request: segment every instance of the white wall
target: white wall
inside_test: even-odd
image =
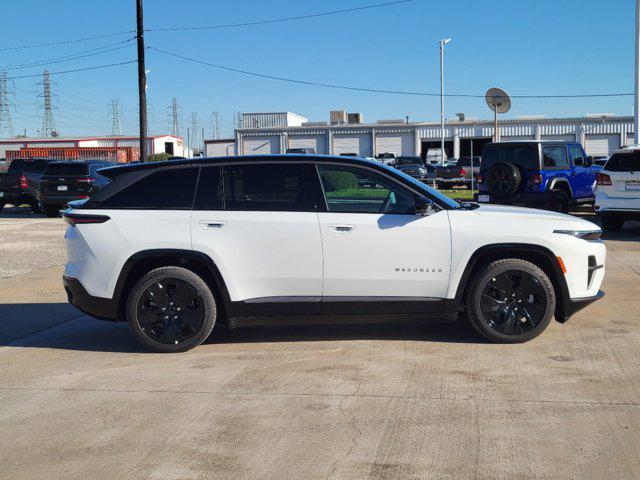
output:
[[[222,157],[231,156],[235,155],[235,142],[232,140],[228,141],[211,143],[205,143],[205,157]]]

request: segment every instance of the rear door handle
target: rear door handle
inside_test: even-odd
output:
[[[200,221],[199,224],[203,229],[218,229],[222,228],[226,225],[227,221]]]
[[[348,233],[352,232],[355,228],[355,225],[351,224],[331,224],[327,227],[334,232],[339,233]]]

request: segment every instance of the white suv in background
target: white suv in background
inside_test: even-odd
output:
[[[621,229],[627,220],[640,220],[640,145],[635,145],[617,150],[609,159],[597,176],[597,182],[595,200],[595,211],[600,216],[602,225],[605,230],[616,231]]]
[[[571,216],[530,209],[457,203],[394,168],[359,158],[305,155],[279,155],[175,161],[117,167],[99,171],[114,181],[89,200],[78,202],[63,214],[70,226],[66,234],[68,258],[63,280],[71,304],[98,318],[128,322],[136,338],[152,351],[173,352],[190,349],[207,339],[217,321],[232,327],[254,324],[264,319],[290,321],[295,315],[309,322],[345,320],[345,316],[360,316],[365,322],[375,316],[393,318],[464,312],[472,326],[490,341],[507,343],[522,342],[538,336],[554,317],[561,322],[604,294],[599,289],[604,276],[605,250],[597,225]]]

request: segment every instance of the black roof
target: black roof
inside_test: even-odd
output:
[[[238,156],[224,157],[198,158],[179,160],[172,160],[121,165],[113,167],[109,167],[100,170],[100,174],[109,178],[113,179],[123,174],[132,172],[165,168],[187,166],[196,166],[243,162],[266,162],[273,161],[312,162],[322,160],[355,165],[366,165],[380,167],[379,163],[360,157],[329,155],[301,154],[273,154],[269,155]]]

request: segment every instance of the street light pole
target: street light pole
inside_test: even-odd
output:
[[[440,66],[441,102],[441,165],[444,166],[445,162],[444,155],[445,157],[445,149],[444,145],[445,139],[445,125],[444,102],[444,49],[445,45],[451,41],[451,37],[447,39],[444,39],[439,41],[440,49]]]
[[[635,87],[634,110],[634,144],[640,144],[640,68],[640,0],[636,0],[635,37]]]
[[[144,31],[143,14],[143,9],[142,0],[136,0],[137,34],[138,73],[139,103],[139,114],[140,158],[140,162],[146,162],[148,153],[147,134],[148,129],[147,124],[146,78],[145,59]]]

